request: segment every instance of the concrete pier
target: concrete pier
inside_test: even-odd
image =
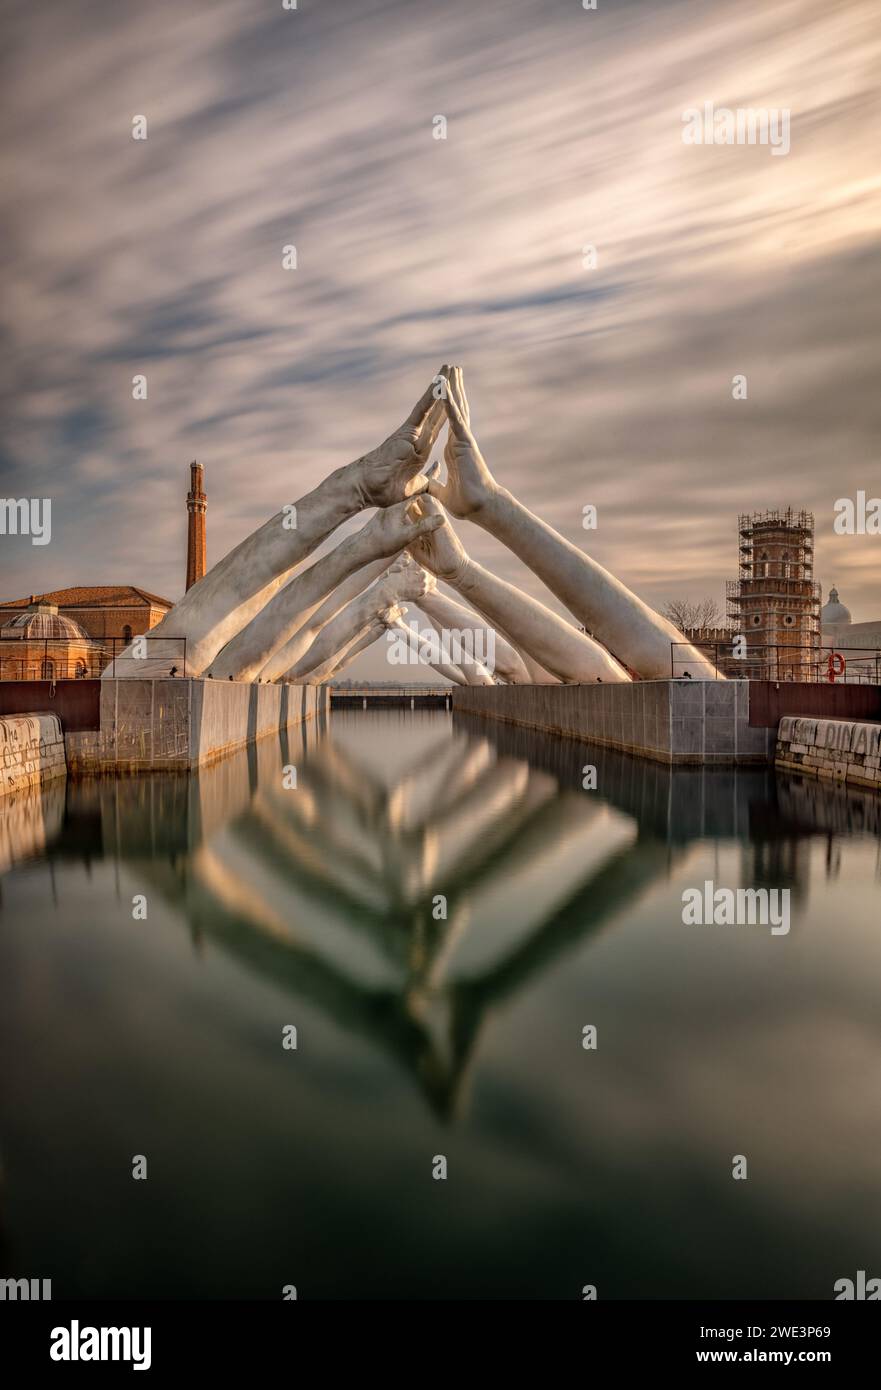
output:
[[[775,729],[750,725],[750,683],[746,681],[715,681],[667,680],[622,684],[468,687],[453,689],[453,710],[517,724],[555,734],[629,752],[663,762],[711,765],[767,763],[773,759]]]
[[[97,727],[64,732],[68,769],[72,774],[131,773],[159,770],[188,770],[209,764],[267,734],[295,726],[326,712],[328,700],[325,687],[224,682],[193,678],[104,680],[100,681],[100,703]]]

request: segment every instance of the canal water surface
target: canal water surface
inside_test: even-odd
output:
[[[40,793],[0,803],[0,1275],[52,1279],[53,1297],[265,1298],[382,1299],[580,1299],[587,1285],[601,1298],[832,1298],[837,1279],[881,1274],[881,809],[878,797],[754,770],[671,769],[602,750],[435,712],[349,712],[256,745],[201,774],[53,784]],[[706,886],[788,891],[789,928],[683,922],[683,895]],[[146,1159],[147,1180],[132,1179],[135,1156]]]

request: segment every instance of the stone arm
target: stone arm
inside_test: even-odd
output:
[[[307,685],[317,685],[328,681],[349,667],[360,653],[379,639],[385,633],[386,625],[381,617],[374,617],[360,632],[355,634],[343,649],[337,651],[324,662],[312,669],[303,677],[290,676],[290,680],[298,680]],[[402,611],[397,609],[398,615]]]
[[[530,673],[524,661],[509,642],[495,630],[487,627],[484,621],[475,611],[440,593],[435,584],[419,601],[419,606],[428,619],[438,631],[485,629],[487,633],[487,649],[494,650],[494,670],[502,679],[511,684],[532,684]]]
[[[410,500],[379,510],[360,531],[344,540],[333,550],[293,578],[248,625],[230,641],[211,664],[208,672],[213,678],[253,680],[275,651],[285,644],[303,620],[303,616],[353,573],[381,557],[391,558],[420,536],[425,527],[429,531],[441,525],[442,519],[428,515],[411,518],[407,511],[415,504]]]
[[[480,659],[474,649],[468,649],[467,643],[452,637],[435,623],[428,619],[429,626],[437,639],[436,643],[425,631],[420,634],[420,651],[425,660],[432,660],[428,653],[434,653],[439,656],[445,666],[452,666],[453,670],[460,671],[465,685],[496,685],[495,664],[492,669]],[[486,654],[492,661],[491,653]]]
[[[451,437],[444,455],[448,473],[447,483],[431,482],[429,490],[455,517],[467,518],[491,533],[517,555],[545,584],[588,631],[631,670],[646,679],[670,678],[672,642],[686,643],[681,633],[599,564],[534,515],[508,491],[498,485],[479,450],[471,428],[461,369],[455,368],[446,401]],[[714,679],[718,672],[697,649],[686,644],[676,648],[675,674]]]
[[[510,632],[504,631],[498,623],[492,623],[486,614],[481,612],[472,595],[469,605],[487,625],[505,639],[525,666],[528,674],[526,684],[547,685],[561,683],[558,677],[550,672],[537,661],[521,646],[514,641]]]
[[[480,649],[479,644],[473,640],[476,635],[473,628],[445,629],[426,613],[426,620],[437,641],[430,638],[423,642],[420,649],[427,660],[432,660],[425,652],[437,653],[444,664],[460,671],[465,685],[486,685],[495,684],[495,665],[492,650],[488,645],[482,650],[487,659],[485,663],[477,653]],[[479,625],[477,633],[494,634],[494,630]]]
[[[520,650],[518,654],[526,667],[528,672],[528,683],[540,685],[548,685],[560,683],[559,679],[531,657],[527,652]],[[504,633],[505,638],[511,643],[510,634]]]
[[[396,562],[393,572],[399,576],[398,596],[416,601],[438,642],[426,633],[421,634],[427,639],[422,645],[430,648],[430,654],[423,652],[426,660],[437,659],[461,672],[467,684],[483,684],[492,683],[496,666],[496,632],[467,609],[446,599],[446,614],[453,619],[447,626],[430,614],[427,604],[437,598],[437,579],[406,552]],[[451,612],[456,606],[458,613]]]
[[[510,632],[504,631],[498,623],[492,623],[486,613],[482,613],[472,594],[470,606],[458,605],[465,612],[474,612],[486,624],[488,629],[493,631],[505,641],[525,668],[527,673],[525,682],[516,681],[512,682],[540,685],[561,683],[558,677],[550,672],[513,640]],[[448,600],[451,604],[455,600]],[[447,598],[446,594],[440,597]]]
[[[387,557],[382,557],[372,563],[359,569],[338,586],[322,603],[315,607],[289,639],[275,651],[259,672],[259,679],[271,681],[281,677],[290,678],[286,675],[308,650],[326,624],[351,601],[364,591],[389,569]]]
[[[306,651],[290,670],[289,678],[294,681],[300,680],[309,672],[344,651],[365,626],[391,605],[405,599],[420,599],[427,586],[429,578],[414,565],[411,573],[399,566],[392,566],[369,588],[352,600],[324,625]]]
[[[631,677],[605,649],[538,602],[490,573],[468,556],[446,518],[441,527],[408,547],[415,559],[447,584],[544,667],[565,683],[628,682]],[[440,503],[429,496],[409,504],[424,515],[444,515]]]
[[[286,576],[307,557],[341,524],[369,506],[386,508],[424,490],[428,481],[421,476],[444,418],[436,377],[402,425],[375,449],[327,476],[321,484],[294,504],[289,504],[244,540],[208,571],[150,632],[149,656],[158,659],[171,658],[181,668],[182,640],[187,644],[187,675],[202,674],[225,645],[253,619],[284,583]],[[148,674],[142,660],[117,658],[117,674],[136,677]]]
[[[358,655],[376,642],[386,632],[386,626],[381,617],[373,620],[360,636],[349,646],[343,656],[332,665],[323,679],[330,681],[351,665]],[[312,672],[308,683],[312,683],[315,673]]]
[[[403,620],[403,615],[385,622],[386,627],[391,631],[399,630],[405,637],[412,651],[416,652],[420,661],[430,666],[451,683],[459,685],[465,685],[469,683],[466,679],[461,669],[451,663],[430,659],[433,654],[425,645],[419,641],[418,635]],[[489,676],[486,681],[480,683],[493,684]]]
[[[465,685],[495,685],[496,681],[492,672],[480,662],[475,660],[466,660],[454,668],[461,671]]]

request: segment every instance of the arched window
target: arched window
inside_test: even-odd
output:
[[[41,670],[41,679],[54,681],[55,677],[55,662],[51,659],[46,658],[42,661]]]
[[[76,678],[84,678],[87,674],[87,668],[86,663],[82,660],[78,660],[76,664],[75,674]]]
[[[131,625],[125,624],[123,628],[123,640],[126,645],[131,643],[133,635]]]

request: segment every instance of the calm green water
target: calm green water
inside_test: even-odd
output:
[[[59,785],[0,809],[0,1067],[0,1265],[5,1275],[53,1278],[53,1296],[277,1298],[293,1283],[300,1298],[579,1299],[586,1283],[602,1297],[832,1297],[836,1278],[881,1274],[881,802],[875,797],[749,771],[668,770],[611,753],[428,712],[353,713],[256,746],[201,775]],[[682,924],[682,892],[705,884],[790,889],[791,928]],[[132,1181],[132,1155],[147,1156],[148,1181]],[[747,1156],[748,1180],[732,1180],[733,1155]],[[582,789],[584,765],[597,766],[597,790]],[[447,1181],[432,1179],[434,1156],[447,1157]],[[584,1026],[597,1027],[596,1051],[581,1046]],[[134,896],[146,896],[147,920],[133,920]],[[282,1048],[283,1028],[297,1027],[297,1050]],[[297,767],[297,788],[285,789],[283,767]]]

